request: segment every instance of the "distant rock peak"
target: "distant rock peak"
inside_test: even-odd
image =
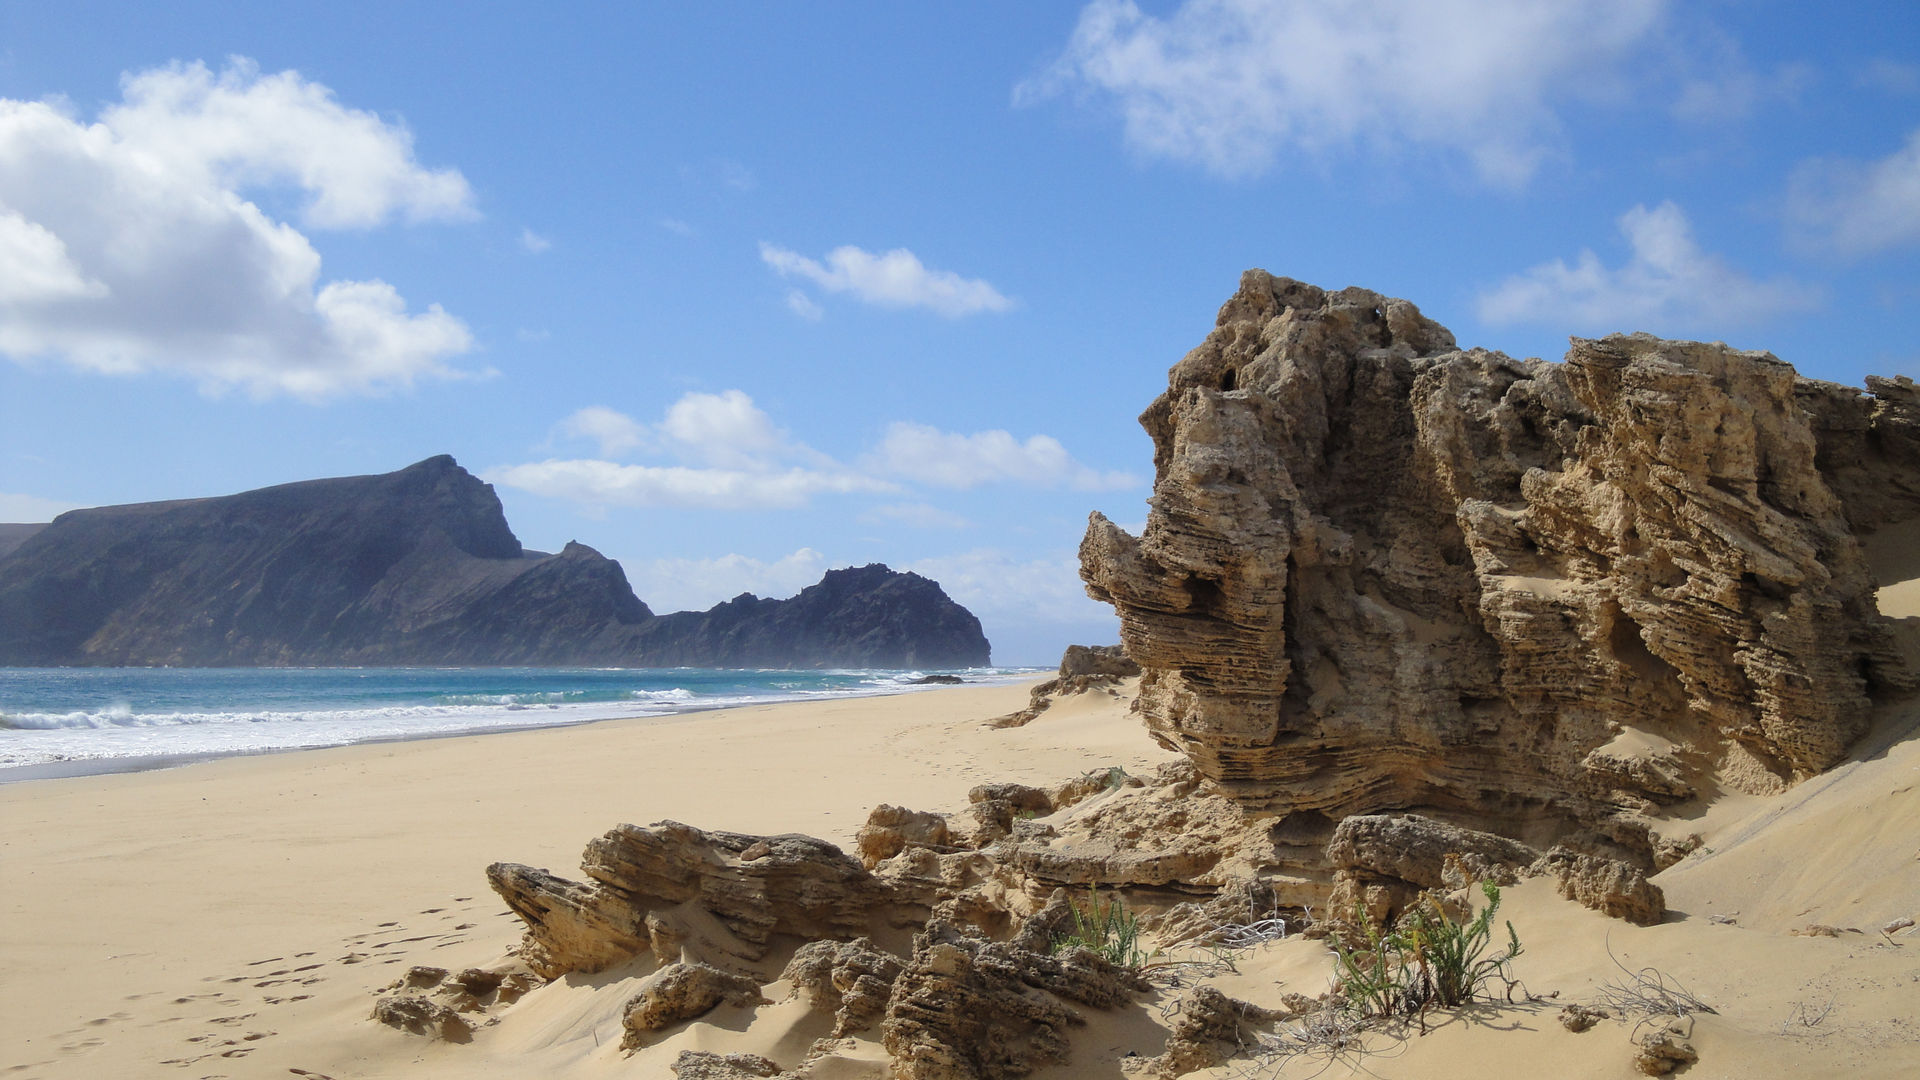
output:
[[[990,652],[977,620],[928,581],[875,566],[835,572],[791,601],[762,601],[748,595],[708,612],[658,617],[634,594],[621,566],[576,540],[551,557],[528,552],[512,532],[494,489],[442,454],[391,473],[296,482],[230,496],[73,511],[49,526],[9,528],[0,540],[0,665],[232,665],[487,664],[776,667],[961,667],[987,664]]]

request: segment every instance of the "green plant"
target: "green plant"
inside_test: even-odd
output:
[[[1335,940],[1339,988],[1349,1011],[1360,1018],[1420,1016],[1432,1005],[1451,1008],[1470,1002],[1488,982],[1497,979],[1504,983],[1510,1000],[1514,985],[1509,965],[1523,950],[1511,922],[1506,922],[1507,947],[1488,956],[1492,938],[1492,921],[1500,905],[1499,888],[1488,881],[1480,885],[1487,902],[1475,917],[1457,923],[1432,894],[1423,895],[1391,930],[1379,930],[1357,909],[1355,921],[1365,933],[1365,946],[1351,948]]]
[[[1072,930],[1056,931],[1051,937],[1050,952],[1056,954],[1074,947],[1085,947],[1116,966],[1138,968],[1148,960],[1148,954],[1139,946],[1140,930],[1137,917],[1129,911],[1120,897],[1102,898],[1096,886],[1089,886],[1088,899],[1084,905],[1077,903],[1071,906]]]

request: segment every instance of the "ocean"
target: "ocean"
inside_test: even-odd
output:
[[[488,668],[75,668],[41,669],[0,668],[0,781],[147,767],[181,760],[378,741],[525,729],[623,717],[659,716],[732,706],[892,694],[935,688],[914,683],[930,674],[954,674],[968,683],[1003,683],[1032,677],[1039,669],[986,668],[961,671]]]

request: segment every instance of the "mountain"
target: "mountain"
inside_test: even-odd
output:
[[[977,620],[930,580],[877,565],[829,573],[823,581],[787,601],[742,596],[706,612],[657,616],[635,596],[619,564],[576,542],[556,554],[527,551],[509,528],[494,490],[444,455],[389,474],[305,481],[230,496],[71,511],[45,526],[17,526],[17,547],[0,547],[0,664],[19,666],[542,665],[847,667],[961,667],[987,664],[990,649]]]

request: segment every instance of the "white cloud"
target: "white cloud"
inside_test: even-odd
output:
[[[553,458],[540,462],[498,467],[484,474],[491,481],[594,508],[613,506],[674,506],[736,509],[804,507],[817,494],[896,494],[903,489],[891,476],[940,487],[967,488],[998,482],[1104,491],[1137,486],[1139,480],[1128,473],[1096,471],[1075,461],[1057,440],[1040,434],[1019,442],[1004,430],[961,435],[918,424],[896,423],[888,428],[880,444],[851,468],[793,438],[739,389],[719,393],[689,392],[671,405],[657,424],[645,424],[605,405],[581,408],[554,427],[555,437],[591,440],[605,459],[641,450],[678,459],[678,465],[622,464],[607,460]],[[924,504],[898,504],[869,510],[871,519],[942,528],[965,527],[966,520]]]
[[[784,277],[800,277],[831,293],[849,293],[861,301],[879,306],[900,308],[921,307],[950,318],[978,313],[1009,310],[1013,302],[984,280],[964,278],[952,272],[928,269],[911,250],[899,248],[878,255],[853,246],[841,246],[828,253],[824,263],[764,241],[759,248],[764,262]]]
[[[972,527],[973,523],[962,516],[926,503],[892,503],[874,507],[862,514],[858,520],[868,524],[899,524],[914,528],[933,529],[960,529]]]
[[[805,547],[770,562],[735,553],[709,559],[676,558],[622,561],[636,594],[658,613],[680,610],[703,610],[747,592],[766,598],[786,598],[819,581],[826,571],[846,563],[831,564],[820,552]]]
[[[81,508],[82,504],[73,503],[26,494],[0,492],[0,523],[36,523],[49,522],[57,516],[70,510]]]
[[[1572,266],[1559,259],[1529,269],[1478,296],[1478,316],[1490,325],[1541,322],[1589,330],[1708,331],[1756,323],[1781,314],[1813,308],[1821,301],[1817,290],[1780,276],[1763,281],[1749,277],[1698,246],[1684,213],[1670,201],[1649,210],[1641,204],[1624,213],[1617,223],[1631,250],[1631,258],[1619,268],[1607,268],[1591,250],[1583,250]]]
[[[556,432],[563,436],[589,439],[597,443],[602,457],[615,457],[647,445],[652,441],[646,426],[615,410],[604,406],[591,406],[581,409],[564,419],[556,428]]]
[[[250,60],[236,59],[216,76],[203,63],[176,64],[123,78],[123,103],[105,110],[100,120],[127,149],[204,188],[235,190],[292,184],[310,196],[302,215],[308,225],[321,228],[369,227],[400,213],[413,220],[472,216],[472,192],[458,170],[424,170],[413,158],[412,135],[404,125],[337,104],[330,89],[290,71],[264,77]]]
[[[715,509],[776,509],[804,507],[816,494],[888,493],[899,489],[894,485],[856,473],[800,468],[749,470],[622,464],[598,460],[549,460],[493,469],[483,474],[486,480],[547,497],[560,498],[590,506],[671,507]]]
[[[718,394],[689,392],[669,408],[659,428],[683,456],[712,465],[737,468],[759,467],[779,457],[796,457],[820,460],[821,456],[793,441],[743,392],[734,388]]]
[[[0,352],[18,361],[50,356],[82,370],[118,374],[154,371],[189,377],[213,392],[238,387],[258,396],[284,394],[311,399],[408,385],[421,378],[458,376],[444,361],[471,348],[466,324],[435,305],[413,314],[391,284],[377,280],[320,282],[321,258],[307,237],[241,196],[244,189],[293,190],[306,198],[301,217],[313,228],[370,227],[396,217],[412,220],[469,216],[472,195],[457,171],[429,171],[415,164],[406,128],[336,104],[329,90],[289,72],[267,77],[242,61],[215,76],[202,65],[168,67],[125,78],[123,102],[86,124],[51,103],[0,99],[0,337]]]
[[[896,422],[888,427],[881,443],[868,459],[873,469],[939,487],[965,489],[1002,480],[1037,487],[1069,487],[1079,490],[1114,490],[1136,486],[1140,480],[1129,473],[1096,471],[1075,461],[1060,442],[1047,435],[1033,435],[1023,442],[1001,429],[968,434],[948,432],[923,424]]]
[[[938,581],[949,596],[983,618],[1068,623],[1111,617],[1111,609],[1088,598],[1079,575],[1078,555],[1066,553],[1039,559],[1026,559],[996,548],[979,548],[959,554],[923,559],[898,567]]]
[[[801,317],[810,321],[820,321],[824,314],[823,308],[803,291],[794,288],[787,293],[786,302],[789,309]]]
[[[532,254],[544,253],[553,247],[551,240],[529,228],[523,228],[520,237],[520,243],[524,250]]]
[[[1920,243],[1920,130],[1915,130],[1897,151],[1876,161],[1816,160],[1804,162],[1795,170],[1789,187],[1788,218],[1798,243],[1851,257]]]
[[[681,219],[670,217],[662,217],[658,222],[661,228],[684,238],[690,238],[696,235],[697,231],[692,225]]]
[[[1557,147],[1560,124],[1552,108],[1556,98],[1597,92],[1620,78],[1661,22],[1666,0],[1189,0],[1164,18],[1146,15],[1130,0],[1096,0],[1085,7],[1064,53],[1048,72],[1015,88],[1016,104],[1027,104],[1063,91],[1113,100],[1122,114],[1127,142],[1145,154],[1195,163],[1228,177],[1258,174],[1292,152],[1311,158],[1357,148],[1381,151],[1405,145],[1462,154],[1484,178],[1503,185],[1524,182]]]
[[[642,448],[664,452],[692,465],[622,464],[606,460],[560,459],[495,468],[484,474],[489,481],[598,509],[610,506],[727,509],[793,508],[807,505],[816,494],[893,494],[899,485],[845,467],[788,436],[741,390],[728,390],[718,394],[690,391],[669,407],[658,425],[645,425],[611,408],[597,405],[581,409],[556,426],[556,435],[594,440],[605,458]]]

